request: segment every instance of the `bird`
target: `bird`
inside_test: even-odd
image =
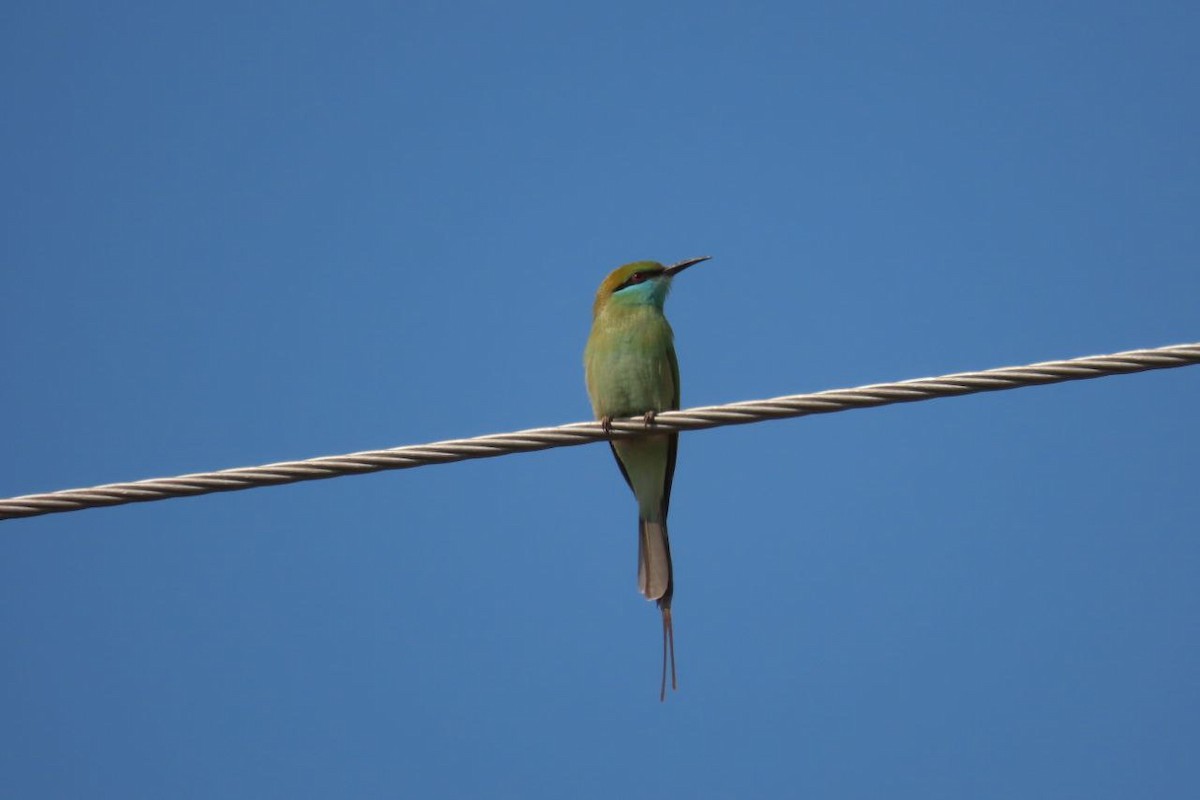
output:
[[[586,386],[595,417],[609,433],[613,419],[641,416],[648,428],[653,426],[655,413],[680,408],[680,379],[673,332],[662,310],[674,278],[684,270],[711,258],[707,255],[666,266],[656,261],[638,261],[618,267],[605,278],[596,293],[591,331],[584,352]],[[665,700],[668,655],[672,690],[678,690],[671,608],[674,586],[667,520],[677,454],[678,433],[671,432],[609,441],[615,459],[638,504],[638,589],[647,600],[656,601],[662,615],[663,649],[660,701]]]

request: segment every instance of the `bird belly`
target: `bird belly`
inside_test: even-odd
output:
[[[676,389],[668,352],[672,346],[670,330],[663,319],[662,324],[624,327],[607,331],[596,339],[588,352],[586,371],[589,393],[596,416],[616,418],[673,409]]]
[[[650,360],[643,355],[618,352],[610,355],[604,368],[597,371],[592,376],[593,402],[597,416],[619,417],[640,415],[648,411],[661,411],[670,408],[674,394],[669,367],[665,359]]]

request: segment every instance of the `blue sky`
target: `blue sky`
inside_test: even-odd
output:
[[[483,434],[586,419],[581,360],[594,288],[624,261],[714,256],[679,279],[667,309],[676,331],[687,406],[1200,340],[1200,117],[1195,4],[1037,3],[449,4],[9,4],[0,12],[4,285],[1,496]],[[658,703],[659,621],[635,590],[635,508],[604,446],[0,523],[0,793],[15,797],[877,797],[1179,797],[1200,780],[1200,592],[1198,368],[684,434],[672,505],[680,691]]]

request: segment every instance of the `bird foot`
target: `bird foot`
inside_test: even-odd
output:
[[[606,434],[612,434],[612,429],[613,417],[609,415],[605,415],[599,420],[603,430]]]
[[[654,426],[656,416],[656,412],[652,410],[645,412],[643,418],[645,427],[649,428]]]

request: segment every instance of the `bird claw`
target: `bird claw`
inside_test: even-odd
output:
[[[606,415],[598,419],[604,432],[611,435],[613,423],[613,416]],[[652,410],[644,413],[643,417],[644,425],[647,429],[654,426],[657,412]]]

